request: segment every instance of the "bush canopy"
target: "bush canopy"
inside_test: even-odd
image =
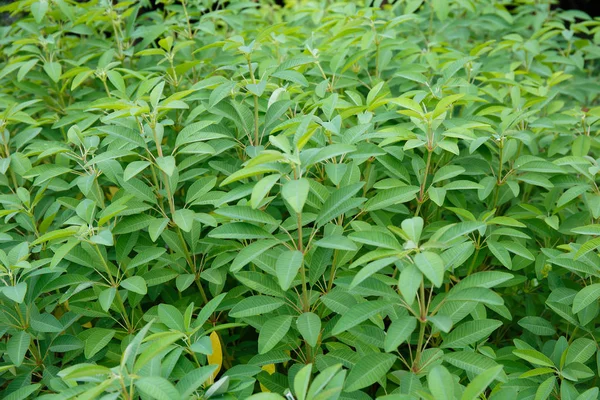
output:
[[[546,0],[287,1],[284,7],[265,1],[162,0],[160,9],[150,10],[138,1],[19,0],[0,8],[14,21],[0,30],[0,392],[6,400],[160,399],[351,400],[598,399],[600,282],[599,95],[600,21],[577,11],[559,11]]]

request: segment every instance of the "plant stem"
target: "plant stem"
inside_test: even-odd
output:
[[[257,146],[260,144],[259,131],[259,126],[258,103],[258,96],[255,94],[253,94],[254,102],[254,145]],[[249,71],[251,78],[253,84],[256,85],[256,81],[252,67],[250,55],[247,59]]]
[[[175,209],[173,195],[170,188],[169,179],[168,175],[164,172],[162,172],[163,180],[167,194],[167,198],[172,218],[176,210]],[[160,142],[156,133],[155,123],[152,123],[151,127],[157,150],[159,157],[163,157],[162,146]]]
[[[501,138],[499,144],[499,154],[498,171],[496,187],[494,197],[493,204],[492,208],[496,208],[499,197],[500,187],[502,185],[503,181],[502,177],[503,163],[503,138]]]
[[[176,230],[182,246],[186,260],[192,271],[194,275],[195,279],[194,279],[197,286],[202,297],[204,304],[208,303],[208,299],[205,291],[200,281],[200,277],[195,264],[190,253],[182,233],[181,232],[180,228],[177,227]]]
[[[130,321],[123,301],[120,295],[118,288],[119,285],[117,283],[114,279],[111,273],[107,262],[101,252],[97,244],[94,243],[93,246],[98,256],[99,256],[106,271],[111,284],[115,289],[115,296],[118,305],[120,309],[129,333],[134,332],[133,327]]]
[[[413,362],[413,372],[418,372],[419,368],[418,367],[422,353],[423,349],[423,345],[425,333],[426,322],[420,320],[420,326],[419,335],[416,353],[415,358]]]
[[[420,315],[418,319],[420,324],[420,328],[418,341],[416,354],[413,363],[413,373],[418,371],[418,367],[423,349],[423,344],[425,332],[427,313],[427,307],[425,297],[424,283],[422,279],[419,290],[420,292],[419,301]]]
[[[186,5],[186,0],[182,0],[182,4],[184,13],[186,19],[188,31],[188,36],[191,41],[193,38],[193,34],[190,22],[190,20]]]
[[[303,311],[308,313],[309,309],[309,302],[307,285],[305,264],[303,259],[301,267],[302,288],[303,300]],[[303,252],[303,242],[302,219],[302,214],[297,212],[297,229],[298,233],[297,248],[298,251]]]
[[[330,292],[332,288],[334,279],[335,279],[336,265],[338,250],[334,250],[332,264],[331,270],[330,277],[327,288],[327,292]]]
[[[471,275],[471,273],[472,273],[478,256],[480,249],[481,248],[477,247],[475,252],[471,263],[468,269],[467,276]]]
[[[428,152],[427,158],[426,165],[423,178],[421,182],[420,188],[417,208],[414,216],[418,216],[422,205],[424,201],[424,196],[425,188],[431,164],[432,149],[428,146],[427,150]]]
[[[101,79],[103,83],[104,88],[108,97],[110,98],[112,97],[110,93],[109,89],[106,82],[106,78],[102,79]]]

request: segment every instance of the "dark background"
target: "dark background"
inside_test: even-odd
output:
[[[560,8],[566,10],[579,10],[587,13],[592,17],[600,17],[600,0],[558,0],[556,3],[555,8]],[[0,26],[10,25],[10,23],[18,17],[11,17],[6,13],[0,13]],[[145,11],[150,11],[155,8],[161,8],[162,4],[156,5],[156,0],[143,0],[149,6],[145,7]],[[282,6],[284,4],[284,0],[265,0]],[[15,0],[0,0],[0,6],[10,3]],[[262,0],[254,0],[258,2]]]
[[[600,16],[600,0],[561,0],[559,6],[560,8],[565,9],[579,10],[587,13],[592,17],[596,17]]]

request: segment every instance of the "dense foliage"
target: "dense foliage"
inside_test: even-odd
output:
[[[598,150],[600,23],[579,12],[554,10],[546,0],[291,1],[283,8],[265,1],[163,0],[164,10],[148,11],[137,1],[20,0],[1,8],[15,21],[0,31],[0,390],[5,399],[277,399],[318,400],[353,399],[597,399],[599,394],[600,202]]]

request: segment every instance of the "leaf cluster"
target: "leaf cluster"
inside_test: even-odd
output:
[[[0,8],[15,18],[11,26],[0,27],[0,391],[4,399],[253,399],[257,400],[418,399],[598,399],[600,281],[599,94],[600,23],[581,12],[554,10],[549,0],[504,0],[288,1],[283,8],[266,1],[163,0],[160,10],[144,12],[144,1],[18,0]]]

